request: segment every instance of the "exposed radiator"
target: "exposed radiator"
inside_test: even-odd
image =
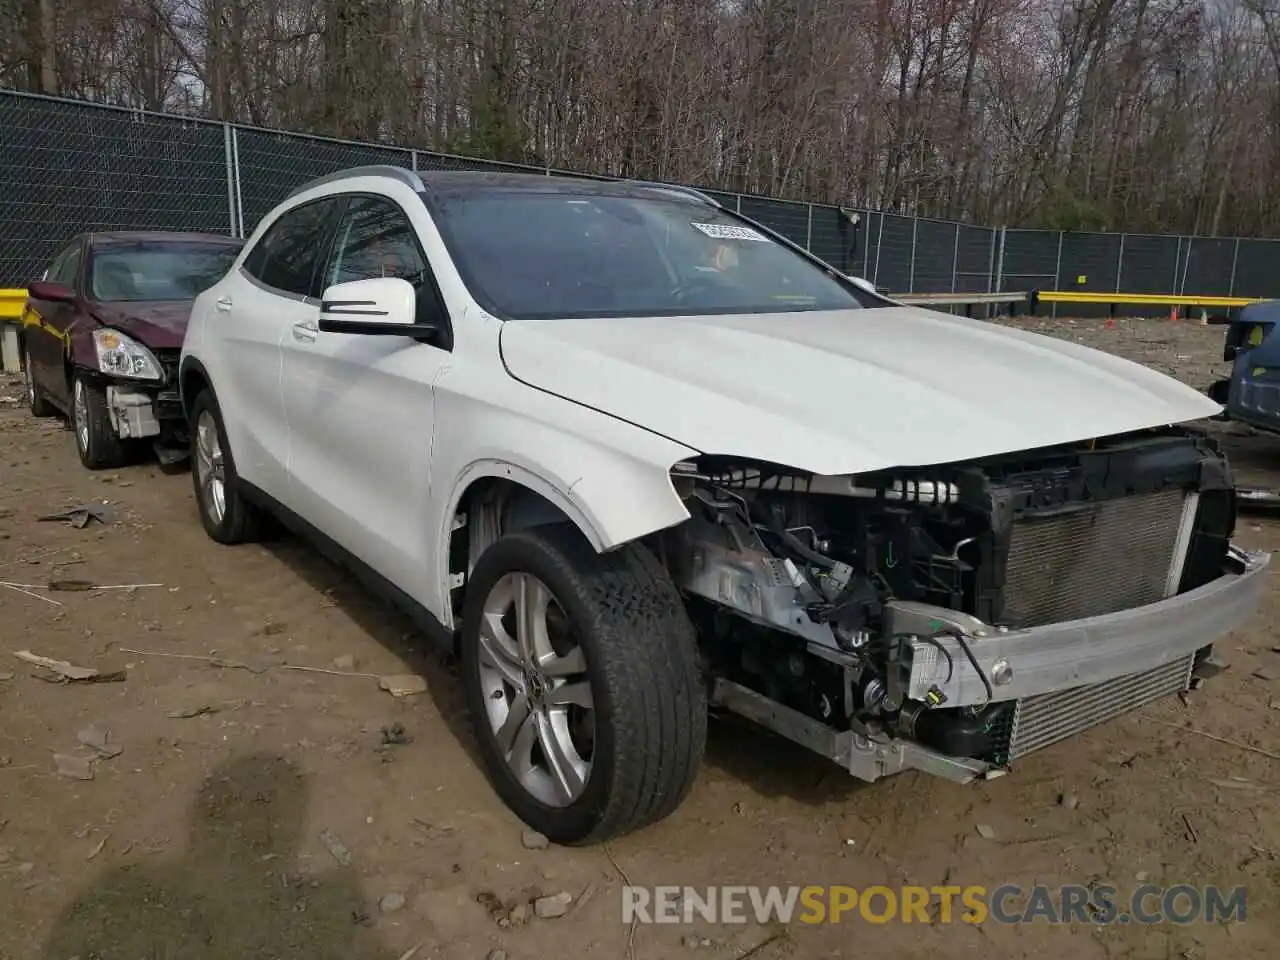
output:
[[[1104,501],[1061,514],[1020,520],[1013,527],[1006,570],[1002,623],[1012,627],[1029,627],[1115,612],[1155,602],[1176,592],[1177,575],[1186,553],[1196,498],[1180,488]]]
[[[1007,754],[1010,761],[1075,735],[1153,701],[1189,688],[1195,656],[1191,655],[1152,670],[1078,688],[1025,698],[1017,702],[1012,719]]]

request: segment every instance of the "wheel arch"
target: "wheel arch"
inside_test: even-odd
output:
[[[211,380],[205,367],[195,357],[187,357],[182,360],[179,371],[179,392],[184,414],[189,417],[193,400],[203,390],[213,391]]]
[[[633,482],[602,499],[590,494],[602,492],[615,478],[582,476],[567,485],[553,481],[545,471],[491,458],[472,463],[455,479],[444,515],[439,567],[444,577],[442,611],[454,627],[461,598],[457,595],[483,549],[505,533],[540,525],[559,523],[572,527],[598,553],[607,552],[683,522],[690,516],[672,485],[669,472],[653,470],[631,475]],[[467,515],[465,525],[457,525],[461,514]]]

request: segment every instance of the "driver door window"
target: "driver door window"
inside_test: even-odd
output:
[[[387,200],[371,197],[356,197],[351,200],[339,225],[333,255],[326,278],[326,285],[376,278],[401,277],[418,288],[427,281],[427,266],[416,240],[412,226],[398,206]]]
[[[385,198],[368,196],[352,196],[338,224],[332,253],[325,274],[324,288],[339,283],[369,279],[395,277],[405,279],[415,288],[418,320],[422,322],[441,322],[445,317],[444,305],[413,227],[404,211],[395,203]]]

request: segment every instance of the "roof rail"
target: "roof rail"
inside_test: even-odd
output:
[[[706,194],[694,188],[682,185],[635,179],[628,179],[623,182],[660,189],[681,194],[711,205],[719,207],[719,203]]]
[[[425,189],[423,182],[416,172],[405,168],[392,165],[368,165],[339,170],[307,182],[297,187],[289,193],[287,199],[305,191],[322,185],[356,177],[366,177],[375,176],[393,179],[420,193]]]

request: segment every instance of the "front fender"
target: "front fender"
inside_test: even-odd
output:
[[[480,480],[490,478],[508,480],[538,494],[561,510],[584,534],[598,552],[605,552],[649,534],[675,525],[689,518],[689,514],[671,484],[668,470],[654,468],[637,474],[630,464],[610,463],[606,457],[584,473],[571,477],[539,464],[529,466],[496,459],[479,460],[468,465],[455,481],[446,516],[453,518],[468,488]]]
[[[488,477],[510,481],[544,497],[570,519],[600,553],[685,521],[690,516],[671,481],[670,470],[674,463],[697,455],[697,451],[604,414],[527,387],[503,375],[487,376],[473,368],[447,369],[435,383],[437,407],[431,457],[432,516],[438,583],[433,606],[448,619],[449,548],[454,518],[469,488]]]
[[[90,371],[98,371],[99,367],[97,352],[93,337],[96,325],[77,320],[68,327],[66,342],[66,357],[73,366]]]

